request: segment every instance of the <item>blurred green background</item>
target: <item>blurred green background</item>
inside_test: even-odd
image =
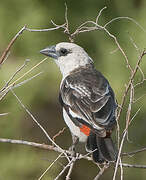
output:
[[[61,129],[66,126],[62,117],[62,111],[58,101],[58,94],[61,75],[54,62],[50,58],[24,78],[28,78],[43,70],[43,74],[24,85],[16,89],[15,92],[50,135],[52,137]],[[37,0],[12,0],[0,1],[0,54],[5,49],[12,38],[26,23],[29,28],[47,28],[52,27],[50,21],[53,20],[58,24],[64,24],[65,1]],[[120,103],[124,88],[129,76],[129,72],[125,64],[125,59],[118,50],[114,52],[117,48],[114,42],[108,35],[101,31],[95,31],[97,32],[83,33],[76,38],[75,42],[83,47],[94,60],[96,68],[102,72],[106,76],[115,92],[117,100]],[[0,143],[0,180],[31,180],[39,178],[46,168],[51,164],[58,154],[56,153],[25,146]],[[146,29],[146,0],[125,0],[121,1],[115,0],[84,0],[76,1],[66,0],[68,8],[68,15],[70,30],[74,31],[76,27],[86,20],[94,20],[99,10],[106,6],[108,7],[103,13],[100,19],[102,25],[115,17],[122,16],[127,16],[133,18]],[[0,88],[2,88],[7,80],[11,77],[18,67],[22,65],[26,59],[30,59],[29,65],[21,71],[17,78],[44,58],[38,51],[49,45],[52,45],[62,41],[68,41],[68,37],[60,30],[47,32],[24,32],[14,44],[9,57],[0,69]],[[10,92],[0,103],[0,113],[9,112],[8,116],[0,116],[0,137],[5,138],[20,139],[43,143],[48,143],[47,139],[41,131],[32,120],[24,111],[17,102],[16,98]],[[120,20],[112,23],[107,29],[116,36],[127,55],[133,68],[138,58],[138,53],[130,39],[132,39],[140,50],[146,48],[146,33],[135,24],[127,20]],[[146,115],[145,111],[146,105],[146,98],[145,95],[142,99],[133,105],[132,116],[141,107],[140,111],[129,128],[129,141],[126,141],[123,148],[123,152],[131,151],[146,146]],[[86,180],[93,179],[97,173],[97,168],[92,163],[82,160],[77,162],[72,174],[72,180]],[[140,169],[124,168],[124,179],[137,179],[146,180],[146,170]],[[146,153],[144,152],[131,157],[123,158],[123,162],[134,164],[146,164]],[[55,140],[63,148],[68,149],[71,143],[71,138],[68,128],[64,133]],[[62,167],[58,162],[44,177],[43,180],[53,180]],[[137,98],[146,92],[146,82],[142,85],[135,89],[135,97]],[[112,179],[113,173],[113,168],[110,168],[101,179]],[[125,125],[125,113],[123,113],[119,123],[123,129]],[[146,57],[144,57],[141,66],[146,75]],[[141,79],[140,72],[136,77],[136,82]],[[60,179],[65,180],[65,174]],[[61,163],[66,163],[62,159]]]

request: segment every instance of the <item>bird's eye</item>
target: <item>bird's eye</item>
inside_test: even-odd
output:
[[[64,48],[61,48],[60,51],[60,56],[64,56],[68,54],[68,50]]]

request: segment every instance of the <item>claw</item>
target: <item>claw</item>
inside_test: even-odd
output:
[[[70,152],[71,150],[71,156],[74,157],[76,156],[76,152],[75,148],[79,141],[79,138],[76,136],[72,135],[72,145],[69,149]]]

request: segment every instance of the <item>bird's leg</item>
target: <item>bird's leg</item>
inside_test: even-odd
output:
[[[72,146],[68,149],[72,152],[72,156],[76,156],[75,146],[78,144],[79,140],[80,139],[76,136],[72,134]]]

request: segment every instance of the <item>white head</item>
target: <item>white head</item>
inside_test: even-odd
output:
[[[61,42],[54,46],[48,47],[40,51],[41,53],[46,55],[55,59],[56,64],[59,66],[60,70],[64,77],[68,75],[69,75],[69,73],[77,68],[87,65],[92,63],[92,60],[84,50],[84,49],[76,44],[72,43],[65,42]]]

